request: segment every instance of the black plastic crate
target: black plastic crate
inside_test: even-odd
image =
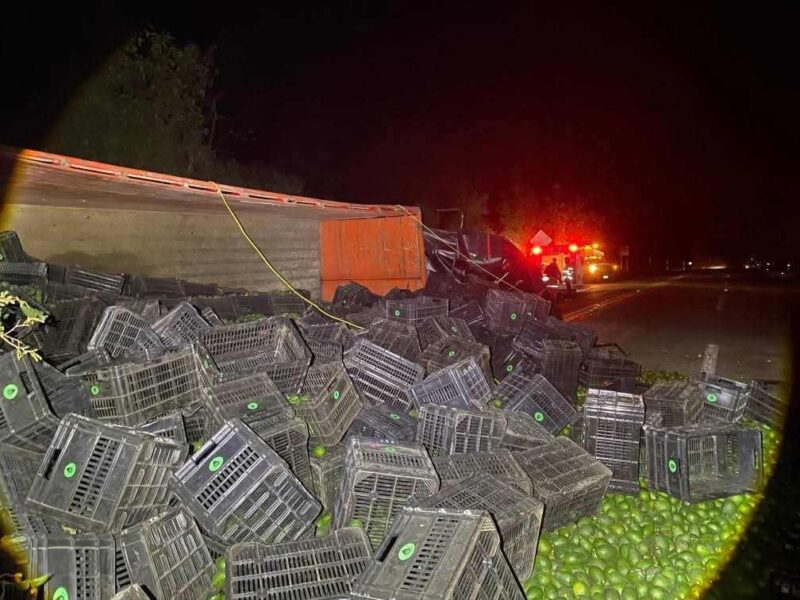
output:
[[[0,387],[2,387],[2,399],[0,399],[0,441],[37,452],[43,452],[48,446],[59,424],[59,419],[52,413],[32,362],[28,357],[16,358],[15,353],[9,352],[0,356]]]
[[[507,427],[502,440],[501,446],[515,452],[536,448],[548,443],[553,440],[553,435],[535,421],[534,417],[522,412],[504,411],[498,411],[503,415],[507,422]]]
[[[602,390],[589,389],[583,410],[583,448],[610,469],[612,474],[608,489],[617,492],[635,494],[639,492],[639,465],[641,432],[645,419],[645,408],[641,395]]]
[[[334,293],[333,304],[340,307],[347,308],[364,307],[368,308],[378,303],[379,297],[371,292],[369,289],[355,282],[351,282],[346,284],[338,286]]]
[[[371,307],[366,308],[347,314],[347,320],[352,323],[363,328],[369,328],[372,322],[385,318],[384,313],[385,311],[382,305],[378,304]]]
[[[255,321],[205,329],[200,333],[200,341],[217,363],[219,369],[234,379],[248,372],[265,372],[285,395],[296,394],[299,390],[311,360],[311,354],[294,325],[286,317],[272,317]]]
[[[0,261],[0,281],[16,286],[23,287],[30,287],[42,292],[46,289],[48,267],[46,263],[40,262],[12,262]]]
[[[312,488],[316,496],[321,502],[326,512],[332,514],[334,510],[336,500],[344,471],[346,444],[342,443],[331,447],[318,446],[310,450],[310,459]]]
[[[407,411],[412,406],[407,396],[409,388],[423,379],[424,369],[420,366],[361,337],[344,356],[344,363],[347,371],[366,404],[373,406],[384,403],[400,411]]]
[[[379,319],[371,323],[368,330],[364,335],[368,339],[375,344],[384,348],[414,363],[421,363],[422,353],[415,328],[412,324],[403,321],[388,319]]]
[[[35,344],[44,358],[55,363],[62,362],[78,356],[86,351],[88,343],[105,309],[105,305],[100,301],[94,298],[83,298],[56,302],[47,306],[51,316],[51,321],[42,329],[34,333]]]
[[[579,380],[579,374],[581,369],[582,351],[577,343],[566,340],[543,339],[534,341],[532,345],[521,349],[532,358],[538,369],[552,385],[560,391],[567,399],[575,399]]]
[[[228,549],[225,555],[226,583],[225,591],[227,600],[294,600],[303,599],[326,600],[339,600],[349,594],[352,584],[361,574],[371,555],[370,544],[363,530],[355,528],[345,528],[334,532],[329,536],[307,540],[302,540],[269,546],[257,543],[235,544]]]
[[[174,412],[149,422],[139,427],[141,430],[154,435],[171,440],[182,445],[188,444],[183,418],[180,412],[176,411]]]
[[[745,413],[748,400],[748,386],[743,383],[721,377],[710,377],[700,382],[703,396],[703,410],[701,414],[702,421],[706,422],[710,421],[715,422],[734,423],[739,421]]]
[[[201,331],[210,327],[206,321],[190,303],[182,302],[162,317],[155,321],[152,325],[152,329],[159,337],[164,345],[168,347],[177,347],[197,342]]]
[[[503,552],[496,553],[489,566],[486,575],[479,591],[475,600],[526,600],[526,595]]]
[[[290,290],[277,290],[268,293],[270,304],[270,314],[275,315],[302,315],[309,305],[303,298],[307,300],[311,297],[309,290],[296,290],[302,297],[300,297],[294,292]]]
[[[440,317],[447,316],[449,312],[449,303],[446,299],[423,296],[401,299],[389,299],[388,294],[385,303],[385,314],[387,318],[400,320],[412,323],[416,323],[424,319],[431,317]]]
[[[386,444],[366,438],[350,437],[347,442],[344,473],[334,509],[334,528],[340,528],[357,523],[365,529],[373,546],[377,547],[389,530],[395,518],[406,504],[411,496],[424,497],[437,492],[439,488],[439,479],[427,453],[421,445],[409,443]]]
[[[137,584],[131,584],[121,589],[113,596],[111,600],[151,600],[150,596]]]
[[[313,524],[321,509],[320,505],[291,472],[285,462],[269,446],[241,421],[235,419],[226,422],[173,476],[170,487],[203,528],[214,537],[228,543],[246,542],[255,540],[270,543],[303,538],[313,533]]]
[[[178,279],[173,277],[149,277],[138,275],[133,275],[128,280],[124,290],[124,294],[139,298],[184,298],[186,295]]]
[[[497,289],[489,289],[485,297],[485,313],[492,330],[500,334],[516,335],[521,329],[526,317],[544,318],[549,314],[551,303],[536,295],[519,292],[505,291]]]
[[[198,308],[201,312],[206,309],[211,309],[223,321],[235,319],[243,315],[239,308],[237,299],[239,296],[235,294],[227,294],[220,296],[192,296],[190,299],[191,304]]]
[[[94,291],[105,292],[118,295],[122,294],[125,281],[125,276],[116,274],[108,274],[94,271],[78,266],[68,266],[65,271],[64,282],[69,285],[77,285]]]
[[[22,246],[17,233],[12,230],[0,232],[0,261],[13,263],[24,262],[32,262],[33,260],[24,250]]]
[[[604,465],[568,438],[556,437],[551,443],[532,450],[515,453],[515,457],[533,483],[533,495],[546,505],[542,530],[552,530],[579,519],[596,513],[605,494],[611,478],[611,471]]]
[[[451,318],[463,320],[465,322],[469,325],[483,322],[484,312],[479,301],[475,300],[471,300],[454,308],[451,301],[451,308],[449,314]]]
[[[556,434],[576,420],[577,413],[571,402],[540,373],[535,373],[533,368],[523,363],[504,378],[494,391],[494,396],[504,410],[521,412],[532,416],[534,421],[551,433]]]
[[[507,428],[507,421],[500,411],[458,408],[426,404],[420,408],[416,439],[423,444],[432,456],[459,454],[492,451],[501,447]]]
[[[215,327],[224,325],[224,323],[215,310],[212,307],[208,306],[201,309],[200,313],[204,320],[211,326]]]
[[[492,373],[496,382],[500,382],[517,369],[523,367],[523,360],[527,364],[527,368],[531,368],[535,373],[535,370],[524,353],[516,349],[513,344],[513,337],[509,336],[496,336],[491,341],[490,349],[491,359]]]
[[[464,360],[444,368],[434,373],[422,381],[408,388],[407,395],[410,401],[418,409],[426,405],[436,405],[469,408],[481,408],[491,399],[492,391],[483,371],[472,356]]]
[[[148,360],[125,362],[87,369],[69,369],[68,376],[78,378],[88,392],[96,417],[102,421],[131,426],[136,426],[185,407],[194,401],[209,375],[203,366],[198,349],[188,346]]]
[[[722,423],[671,428],[645,427],[648,487],[667,493],[686,502],[694,502],[758,491],[762,487],[763,469],[761,434],[757,429]]]
[[[283,413],[294,414],[283,394],[268,376],[262,373],[246,376],[226,382],[218,383],[204,389],[201,401],[207,410],[206,425],[209,430],[215,431],[221,427],[226,420],[237,417],[247,424],[256,421],[269,419]]]
[[[180,600],[194,600],[203,597],[209,589],[215,570],[215,565],[195,522],[187,512],[181,509],[176,509],[152,518],[122,532],[118,539],[131,580],[143,586],[156,597]]]
[[[348,434],[371,438],[387,443],[398,442],[414,442],[416,435],[417,421],[406,413],[394,409],[384,404],[371,407],[363,407],[349,427]]]
[[[175,442],[136,430],[108,425],[98,421],[76,415],[68,415],[61,422],[53,440],[33,478],[27,500],[30,507],[65,524],[80,530],[97,532],[118,531],[157,514],[166,508],[168,497],[167,483],[171,474],[182,462],[185,456],[185,447]]]
[[[488,512],[450,509],[425,509],[416,507],[405,509],[399,514],[387,536],[352,587],[351,598],[375,600],[393,600],[398,597],[407,600],[425,600],[435,598],[445,600],[473,598],[478,594],[493,558],[500,552],[500,537]]]
[[[212,296],[222,294],[221,290],[217,284],[213,283],[192,282],[184,280],[179,280],[180,285],[185,296],[189,297],[198,296]]]
[[[192,404],[180,410],[183,421],[186,434],[187,442],[192,445],[201,444],[206,440],[208,436],[217,429],[211,430],[207,427],[208,411],[205,406],[198,404]]]
[[[543,339],[562,339],[577,342],[585,356],[590,352],[597,339],[593,330],[587,325],[573,322],[567,323],[552,316],[548,316],[542,319],[527,318],[517,336],[518,343],[524,347],[530,346],[534,340]]]
[[[480,367],[488,381],[492,381],[492,373],[489,347],[479,343],[466,340],[460,337],[450,336],[427,346],[422,355],[421,362],[427,373],[430,374],[471,357]]]
[[[643,397],[647,411],[657,411],[661,413],[663,425],[667,427],[683,426],[694,424],[700,421],[703,409],[703,392],[698,382],[682,381],[666,381],[655,383],[651,388],[644,392]]]
[[[103,350],[112,358],[116,358],[133,353],[162,348],[163,344],[156,333],[152,329],[149,321],[126,309],[112,306],[105,309],[100,320],[87,345],[87,350]]]
[[[60,532],[60,527],[55,522],[49,519],[44,520],[44,527],[36,527],[37,523],[30,523],[25,505],[26,499],[31,483],[31,474],[37,470],[43,455],[6,444],[0,444],[0,513],[3,517],[3,532],[37,533]],[[39,521],[34,516],[34,521]]]
[[[444,508],[448,509],[486,511],[493,517],[499,532],[504,553],[520,581],[525,581],[531,574],[533,568],[544,509],[544,505],[533,497],[489,474],[476,474],[442,490],[436,494],[420,500],[418,505],[424,508],[433,509]]]
[[[433,317],[421,320],[416,325],[416,330],[421,348],[426,348],[430,345],[441,341],[449,337],[459,337],[469,341],[474,341],[474,337],[466,321],[450,316],[446,317]]]
[[[54,600],[104,600],[113,596],[115,589],[115,544],[112,534],[86,534],[71,535],[31,535],[27,537],[29,571],[37,575],[46,574],[50,576],[47,582],[42,586],[44,597]]]
[[[308,491],[312,491],[311,469],[307,449],[309,438],[308,426],[304,420],[295,416],[293,411],[284,411],[275,415],[251,422],[248,425],[260,438],[286,462],[292,472]]]
[[[300,396],[289,397],[289,402],[294,408],[296,413],[308,423],[309,434],[313,442],[332,446],[339,442],[362,407],[361,399],[342,363],[333,363],[309,368]]]
[[[95,417],[88,392],[76,379],[67,376],[44,360],[40,360],[32,363],[34,370],[52,411],[60,418],[70,413],[80,414],[86,416]]]
[[[441,480],[441,488],[444,489],[474,475],[481,474],[489,474],[519,489],[527,494],[532,495],[533,489],[531,481],[512,454],[508,449],[500,449],[496,451],[433,457],[432,461]]]
[[[636,391],[637,382],[641,374],[641,365],[628,359],[626,355],[616,346],[603,346],[593,348],[587,356],[585,356],[580,368],[579,383],[586,388],[606,389],[628,393],[632,393]]]
[[[145,300],[132,298],[130,299],[118,299],[113,305],[130,310],[152,324],[168,311],[166,307],[162,305],[159,300]]]
[[[772,382],[761,380],[752,380],[748,386],[747,393],[747,402],[744,416],[780,430],[788,410],[788,402],[786,390],[782,389],[786,384],[782,382]]]

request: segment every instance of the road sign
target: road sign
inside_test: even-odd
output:
[[[552,238],[545,233],[540,229],[530,240],[531,244],[535,246],[546,246],[552,243]]]

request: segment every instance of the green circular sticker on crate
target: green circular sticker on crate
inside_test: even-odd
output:
[[[359,519],[352,519],[349,525],[350,527],[361,528],[363,527],[363,522]]]
[[[405,561],[412,557],[415,553],[416,547],[414,543],[409,542],[403,545],[400,549],[398,553],[398,557],[400,561]]]
[[[69,600],[69,593],[65,587],[58,587],[54,592],[52,598],[54,600]]]
[[[3,395],[5,399],[11,400],[16,397],[18,393],[18,389],[17,385],[13,384],[7,384],[3,389]]]
[[[340,398],[341,394],[342,393],[338,390],[334,390],[332,394],[332,396],[334,400],[338,400]]]
[[[458,330],[456,326],[452,326],[451,329],[452,332],[457,333],[458,333]]]
[[[536,422],[541,422],[544,420],[544,416],[542,412],[538,411],[534,413],[534,418]]]
[[[396,420],[400,420],[401,417],[396,413],[389,413],[389,418],[396,421]]]
[[[97,385],[92,385],[90,389],[90,393],[93,395],[98,395],[100,391],[100,387]]]
[[[713,393],[709,393],[706,397],[707,401],[710,403],[716,403],[718,399],[717,395]]]
[[[514,368],[514,365],[512,364],[508,364],[505,368],[506,372],[512,372]]]
[[[517,313],[515,313],[517,312],[511,313],[510,318],[513,321],[515,321],[518,317]]]
[[[448,352],[448,356],[451,357],[453,357],[455,355],[455,351],[453,350],[449,350]]]
[[[677,462],[673,459],[669,459],[667,464],[668,468],[668,469],[671,473],[675,473],[677,470]]]
[[[388,446],[384,447],[384,452],[393,454],[394,453],[396,452],[396,448],[392,446]]]
[[[397,318],[398,317],[401,315],[401,311],[398,309],[397,308],[394,312],[394,314]]]
[[[247,406],[248,409],[251,410],[256,410],[258,407],[258,403],[256,402],[250,402]]]
[[[63,473],[66,478],[72,478],[75,474],[77,470],[77,465],[73,462],[69,462],[64,468]]]
[[[224,463],[224,458],[221,456],[217,456],[211,460],[208,467],[210,472],[216,472],[221,468]]]

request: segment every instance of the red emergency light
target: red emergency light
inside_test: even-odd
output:
[[[570,252],[574,253],[578,251],[579,247],[578,245],[573,243],[574,244],[570,244],[568,248]]]
[[[531,253],[534,255],[541,255],[542,253],[542,248],[539,246],[535,246],[531,249]]]

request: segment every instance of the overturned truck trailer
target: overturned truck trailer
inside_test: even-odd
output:
[[[176,277],[192,281],[214,283],[225,288],[265,291],[283,287],[245,240],[228,212],[215,183],[155,173],[40,152],[0,147],[0,187],[3,203],[1,229],[15,229],[31,254],[47,262],[79,265],[104,272]],[[332,299],[336,287],[353,279],[380,295],[396,287],[416,290],[426,285],[425,252],[419,208],[338,202],[243,188],[220,183],[219,188],[260,249],[292,284],[328,301]]]

